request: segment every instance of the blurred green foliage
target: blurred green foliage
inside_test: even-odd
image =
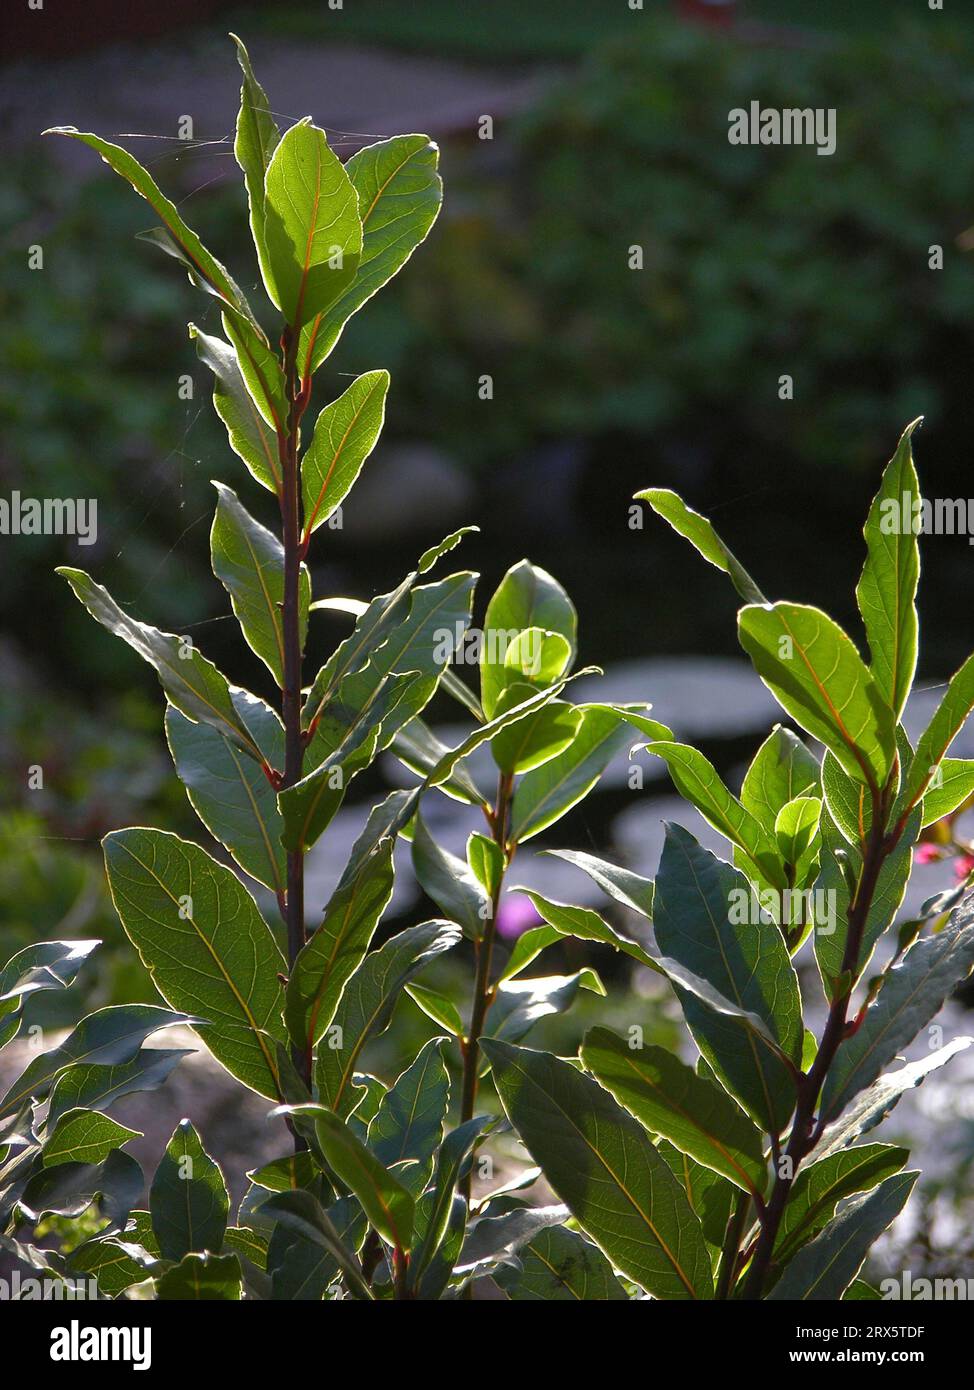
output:
[[[965,357],[974,301],[974,268],[958,240],[974,219],[974,148],[966,129],[974,85],[974,48],[963,31],[929,24],[823,48],[746,47],[699,28],[648,22],[639,41],[608,42],[511,131],[499,126],[495,139],[513,164],[505,181],[485,177],[485,161],[500,154],[470,155],[465,179],[452,178],[452,199],[424,291],[423,340],[405,343],[393,374],[412,427],[432,429],[463,456],[485,464],[507,451],[566,434],[592,439],[616,430],[636,437],[682,439],[716,450],[748,445],[781,454],[801,472],[874,465],[889,452],[890,425],[921,413],[958,431],[971,414]],[[727,142],[727,113],[756,99],[770,107],[836,107],[838,151],[823,159],[810,147],[732,147]],[[485,408],[470,431],[478,378],[491,372],[497,408]],[[795,400],[785,406],[778,398],[778,378],[786,372],[795,378]],[[929,269],[929,247],[943,246],[944,270]],[[644,270],[628,268],[631,246],[642,247]]]

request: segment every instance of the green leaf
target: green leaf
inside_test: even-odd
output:
[[[140,1246],[115,1239],[89,1239],[70,1253],[67,1268],[73,1278],[96,1278],[100,1295],[109,1298],[115,1298],[131,1285],[142,1282],[147,1276],[149,1266],[152,1262]]]
[[[611,1264],[597,1247],[577,1232],[555,1225],[543,1229],[518,1249],[518,1266],[504,1265],[493,1273],[494,1282],[514,1301],[628,1301],[628,1294],[613,1272]]]
[[[388,1170],[397,1165],[407,1165],[397,1170],[398,1181],[418,1198],[429,1179],[434,1157],[442,1141],[443,1127],[450,1095],[450,1082],[443,1056],[444,1038],[432,1038],[425,1044],[414,1061],[397,1079],[384,1096],[368,1129],[368,1147]]]
[[[498,768],[506,774],[525,773],[543,766],[570,746],[582,722],[582,715],[573,705],[553,699],[545,708],[505,729],[492,740],[491,751]],[[506,687],[497,705],[498,714],[528,698],[536,688],[526,682],[517,682]]]
[[[220,1252],[227,1223],[229,1199],[225,1181],[220,1168],[204,1150],[199,1135],[189,1120],[184,1119],[177,1126],[156,1171],[149,1194],[149,1204],[153,1227],[163,1258],[179,1262],[189,1252]]]
[[[542,918],[559,934],[604,944],[621,951],[658,973],[666,973],[660,962],[653,958],[641,944],[621,935],[594,910],[561,903],[548,899],[536,891],[526,888],[518,888],[513,891],[525,892]],[[514,949],[516,955],[521,956],[517,943]],[[519,940],[523,942],[530,932]],[[522,960],[521,969],[528,960]]]
[[[410,1264],[410,1283],[425,1298],[438,1298],[452,1271],[454,1259],[444,1262],[439,1256],[453,1242],[458,1256],[465,1224],[468,1203],[455,1195],[458,1182],[468,1166],[474,1147],[497,1122],[493,1117],[477,1116],[460,1124],[446,1136],[437,1154],[433,1183],[433,1200],[421,1202],[416,1211],[414,1251]]]
[[[14,1112],[29,1096],[41,1101],[48,1094],[55,1079],[68,1068],[76,1064],[118,1065],[129,1062],[136,1056],[147,1037],[160,1029],[194,1021],[188,1015],[150,1004],[112,1006],[98,1010],[81,1020],[62,1044],[35,1057],[0,1102],[0,1115]]]
[[[632,1049],[624,1039],[601,1027],[588,1032],[579,1054],[587,1070],[651,1133],[662,1136],[703,1164],[726,1177],[738,1187],[753,1194],[765,1193],[768,1173],[761,1133],[723,1089],[703,1078],[665,1049],[652,1045]]]
[[[801,1168],[796,1178],[784,1210],[775,1245],[775,1263],[783,1263],[831,1220],[839,1201],[860,1192],[871,1190],[881,1181],[900,1170],[909,1157],[908,1149],[884,1144],[868,1144],[833,1154]]]
[[[706,820],[757,865],[767,881],[782,889],[787,885],[778,845],[762,825],[724,785],[714,767],[704,755],[691,746],[669,741],[654,741],[646,745],[648,751],[660,757],[666,762],[678,791],[699,810]]]
[[[488,1019],[487,1027],[491,1036],[510,1042],[516,1042],[523,1038],[537,1022],[544,1018],[566,1011],[583,988],[604,996],[606,991],[597,973],[588,966],[572,974],[518,979],[504,978],[498,983]]]
[[[254,75],[246,48],[237,35],[231,34],[231,38],[236,46],[238,61],[243,74],[234,148],[236,160],[244,175],[248,196],[251,226],[255,247],[259,248],[263,242],[263,233],[266,172],[274,151],[280,139],[280,134],[269,107],[268,97]]]
[[[166,237],[171,239],[173,252],[189,266],[191,279],[252,321],[252,314],[243,295],[226,270],[204,247],[196,234],[181,218],[174,204],[163,195],[149,174],[130,153],[94,134],[82,132],[73,127],[55,127],[43,133],[61,135],[81,141],[96,151],[104,161],[132,186],[138,194],[148,201],[163,223]]]
[[[178,1264],[168,1270],[155,1281],[156,1294],[159,1301],[235,1301],[241,1298],[241,1265],[237,1254],[220,1255],[191,1253],[186,1255]]]
[[[287,324],[297,329],[312,321],[336,300],[355,279],[362,251],[362,233],[357,194],[337,156],[330,149],[324,132],[305,119],[290,128],[277,144],[266,172],[263,236],[258,251],[264,281],[271,299],[284,315]]]
[[[437,173],[438,149],[427,135],[407,134],[374,143],[356,152],[344,168],[356,191],[364,238],[356,277],[340,297],[306,328],[302,335],[300,360],[304,363],[303,375],[310,376],[333,349],[347,320],[402,267],[426,236],[438,214],[442,199],[442,183]]]
[[[289,1153],[280,1158],[263,1165],[247,1174],[251,1182],[270,1191],[279,1192],[294,1190],[303,1187],[310,1187],[316,1176],[316,1170],[310,1154],[306,1149],[295,1153]]]
[[[464,1025],[459,1011],[453,1001],[441,993],[419,984],[411,983],[406,986],[406,992],[426,1015],[446,1030],[455,1038],[462,1038],[464,1034]]]
[[[623,751],[632,740],[633,725],[625,708],[596,704],[576,706],[582,716],[582,722],[570,745],[559,755],[521,778],[515,791],[511,819],[511,839],[519,844],[552,825],[588,795],[614,757]],[[671,731],[655,721],[646,721],[639,726],[652,737],[665,738]]]
[[[797,885],[804,886],[804,871],[809,868],[818,836],[822,805],[821,798],[801,796],[786,804],[779,813],[774,828],[779,850],[786,864],[799,870],[794,877]]]
[[[800,1063],[802,1043],[801,1003],[797,979],[781,934],[774,925],[739,920],[752,892],[743,876],[704,849],[680,826],[668,825],[656,883],[654,923],[659,950],[705,980],[734,1005],[757,1016],[794,1064]],[[707,1061],[762,1127],[780,1134],[792,1113],[795,1097],[793,1078],[780,1059],[768,1050],[752,1032],[743,1032],[735,1019],[717,1013],[681,988],[677,988],[689,1028]]]
[[[267,378],[262,364],[258,384],[263,380],[265,387],[256,397],[248,389],[235,348],[221,339],[208,335],[190,323],[189,336],[195,340],[198,356],[214,373],[214,408],[227,430],[230,445],[259,483],[276,494],[281,494],[281,479],[275,423],[283,428],[282,404],[275,377]],[[249,364],[252,374],[257,371],[257,364]],[[270,423],[264,416],[264,411],[271,416]]]
[[[919,1175],[915,1172],[907,1172],[888,1177],[869,1195],[855,1199],[811,1242],[800,1249],[768,1296],[772,1300],[837,1300],[856,1277],[872,1244],[892,1222],[905,1204]]]
[[[827,1127],[821,1139],[809,1157],[812,1161],[837,1151],[878,1125],[895,1106],[904,1092],[922,1083],[930,1072],[943,1066],[954,1056],[974,1043],[974,1037],[959,1037],[930,1055],[886,1073],[857,1097],[836,1122]]]
[[[356,710],[385,677],[394,673],[417,672],[422,676],[384,733],[382,747],[388,746],[395,734],[428,703],[468,622],[477,575],[461,571],[440,581],[409,590],[408,583],[386,599],[375,601],[380,607],[373,617],[373,604],[360,620],[354,632],[319,672],[305,703],[304,720],[309,726],[329,718],[338,705],[337,728],[349,721],[340,708],[346,688],[355,696],[349,707]],[[409,596],[409,616],[389,630],[382,615],[385,603],[397,609],[396,595]]]
[[[307,850],[317,841],[339,809],[351,779],[372,762],[377,752],[391,741],[398,724],[411,716],[411,696],[424,682],[419,672],[377,676],[371,665],[344,678],[336,698],[330,702],[323,721],[317,725],[310,753],[313,770],[279,795],[278,803],[283,820],[283,843],[288,850]],[[400,721],[396,712],[408,704],[409,708]]]
[[[489,901],[495,900],[500,892],[506,867],[506,857],[500,845],[493,839],[474,831],[468,838],[466,847],[467,855],[467,862],[477,882],[486,894]]]
[[[755,583],[717,534],[709,520],[692,509],[671,489],[651,488],[634,495],[636,499],[645,501],[675,530],[686,538],[708,562],[729,575],[736,590],[746,603],[764,604],[768,602]]]
[[[827,1119],[835,1118],[860,1090],[866,1089],[937,1013],[948,995],[967,977],[974,965],[974,895],[968,895],[940,933],[917,941],[888,973],[875,1003],[871,1004],[855,1034],[843,1042],[826,1077],[821,1100],[821,1114]]]
[[[278,976],[286,967],[282,954],[249,893],[231,871],[214,861],[201,848],[162,831],[136,828],[111,832],[103,841],[110,891],[122,923],[163,997],[176,1008],[185,1008],[207,1021],[202,1040],[228,1071],[250,1088],[265,1096],[280,1097],[280,1081],[273,1040],[286,1040],[281,1017],[282,989]]]
[[[481,695],[484,712],[490,720],[500,712],[497,707],[501,693],[510,681],[512,668],[505,665],[508,650],[526,629],[538,629],[560,635],[568,642],[569,653],[565,664],[573,657],[576,649],[577,619],[575,609],[561,585],[546,571],[523,560],[508,570],[490,601],[485,615],[481,656]]]
[[[346,1243],[344,1235],[312,1194],[302,1190],[273,1195],[262,1204],[261,1212],[275,1221],[288,1232],[324,1251],[329,1258],[323,1269],[312,1271],[319,1291],[339,1269],[344,1275],[352,1297],[367,1301],[372,1299],[372,1294],[362,1277],[361,1268],[353,1252]],[[269,1253],[268,1262],[269,1269],[272,1263]],[[349,1210],[347,1203],[344,1210],[347,1214]],[[320,1291],[314,1296],[321,1297]]]
[[[773,830],[778,814],[786,804],[805,794],[818,795],[820,771],[817,760],[796,735],[778,724],[758,750],[744,777],[740,799],[745,808],[768,830]]]
[[[964,662],[951,679],[943,697],[928,727],[919,739],[906,787],[907,806],[912,807],[925,794],[927,786],[934,780],[945,754],[974,707],[974,654]]]
[[[259,762],[262,756],[234,707],[228,683],[213,664],[204,658],[188,640],[138,622],[125,613],[104,589],[82,571],[59,566],[56,572],[67,579],[76,595],[92,616],[108,630],[123,639],[145,660],[155,668],[169,700],[189,718],[212,725]]]
[[[292,1042],[310,1057],[312,1049],[331,1024],[345,985],[364,958],[378,923],[392,895],[394,879],[393,860],[394,839],[388,838],[380,841],[348,885],[335,891],[328,905],[322,922],[299,953],[291,969],[286,995],[285,1016]]]
[[[400,932],[376,951],[369,954],[348,982],[327,1038],[319,1045],[314,1075],[320,1100],[340,1115],[347,1116],[355,1106],[356,1096],[353,1079],[361,1051],[366,1041],[382,1032],[388,1024],[399,993],[405,983],[431,960],[457,943],[461,934],[451,922],[430,921]]]
[[[88,1063],[71,1065],[60,1074],[51,1094],[47,1123],[49,1128],[69,1111],[79,1107],[89,1110],[106,1110],[117,1100],[132,1093],[157,1089],[162,1085],[183,1058],[192,1055],[192,1049],[142,1048],[131,1060],[115,1065]]]
[[[376,1155],[354,1135],[340,1116],[322,1106],[314,1106],[315,1126],[318,1139],[330,1167],[341,1181],[357,1196],[369,1220],[380,1236],[400,1251],[409,1252],[413,1231],[414,1200],[410,1192],[395,1179]]]
[[[491,901],[466,862],[437,846],[418,811],[415,820],[412,847],[412,865],[419,884],[445,916],[457,923],[468,938],[478,940],[484,935],[484,923],[490,918]]]
[[[304,533],[306,537],[331,517],[352,489],[366,460],[374,448],[383,427],[386,396],[390,380],[388,371],[374,370],[357,377],[341,396],[322,409],[316,423],[312,441],[302,461],[302,479],[304,518]]]
[[[410,770],[425,778],[443,757],[449,754],[450,750],[432,731],[418,715],[398,731],[391,745],[391,751]],[[440,788],[444,793],[454,799],[479,807],[486,805],[487,801],[465,769],[461,765]],[[444,679],[449,672],[444,671]]]
[[[871,658],[870,671],[887,705],[892,709],[895,721],[901,717],[913,680],[917,660],[918,622],[915,601],[919,575],[919,551],[916,528],[920,489],[912,457],[911,436],[920,420],[916,420],[903,432],[895,453],[883,473],[880,489],[872,503],[864,530],[868,553],[856,592],[860,612],[863,616]],[[904,533],[903,521],[911,528]]]
[[[229,309],[222,313],[222,327],[234,350],[237,365],[246,389],[263,420],[274,428],[275,435],[286,433],[290,406],[283,368],[275,351],[266,341],[262,333],[247,319]]]
[[[843,865],[849,870],[854,882],[858,882],[862,869],[862,856],[844,840],[826,808],[821,819],[822,840],[820,873],[814,890],[813,909],[815,918],[814,945],[818,965],[827,994],[831,996],[831,986],[841,973],[847,936],[850,892]],[[903,899],[912,866],[913,845],[919,830],[920,810],[916,808],[900,841],[882,865],[863,932],[859,958],[854,973],[856,980],[867,965],[879,938],[893,921]]]
[[[654,898],[654,882],[635,873],[583,852],[567,850],[550,850],[544,852],[562,859],[587,873],[600,888],[611,898],[648,919],[652,918]]]
[[[955,812],[974,792],[974,760],[943,758],[939,765],[940,777],[928,786],[923,798],[922,826],[925,827]]]
[[[484,1038],[482,1046],[491,1063],[495,1082],[506,1114],[556,1193],[616,1268],[657,1297],[678,1299],[714,1297],[710,1259],[700,1225],[675,1177],[638,1124],[596,1083],[554,1056]]]
[[[37,942],[21,949],[0,970],[0,1050],[15,1037],[20,1027],[23,1005],[27,996],[40,991],[65,987],[71,982],[101,942],[90,940]]]
[[[67,1162],[36,1170],[20,1196],[19,1206],[29,1220],[36,1223],[47,1213],[73,1217],[81,1216],[97,1198],[100,1214],[109,1224],[103,1228],[106,1234],[121,1227],[143,1192],[144,1178],[140,1166],[131,1156],[116,1147],[101,1164]]]
[[[662,1138],[657,1145],[657,1151],[675,1174],[701,1224],[705,1237],[716,1253],[723,1245],[728,1221],[739,1196],[739,1189],[710,1168],[699,1163],[666,1140]]]
[[[227,849],[242,869],[276,894],[286,888],[286,855],[281,841],[283,822],[278,808],[277,795],[262,766],[241,754],[236,745],[209,725],[192,722],[171,705],[166,710],[165,729],[174,764],[193,807],[203,824]],[[284,732],[278,715],[262,701],[242,690],[230,689],[233,706],[270,768],[284,767]]]
[[[464,1242],[454,1271],[465,1283],[494,1274],[498,1269],[509,1267],[522,1247],[538,1232],[563,1223],[570,1215],[567,1207],[558,1204],[550,1206],[516,1207],[499,1215],[479,1215],[475,1218]]]
[[[847,774],[874,787],[884,787],[892,764],[895,747],[895,720],[879,689],[848,636],[822,610],[804,605],[778,603],[765,606],[745,606],[738,615],[739,636],[759,675],[788,714],[833,752]]]
[[[283,619],[284,585],[284,552],[282,543],[274,534],[250,516],[233,491],[221,483],[214,482],[219,497],[211,533],[212,566],[214,573],[230,594],[232,606],[247,644],[271,671],[279,688],[284,686],[284,642]],[[298,592],[298,621],[302,650],[306,639],[311,589],[309,571],[302,564]]]
[[[113,1150],[121,1147],[130,1140],[141,1136],[141,1132],[130,1129],[107,1116],[89,1109],[77,1108],[59,1116],[43,1149],[43,1166],[51,1167],[70,1162],[99,1164],[103,1162]]]

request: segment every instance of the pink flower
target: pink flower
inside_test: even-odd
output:
[[[531,901],[526,895],[514,893],[504,897],[498,911],[496,923],[497,933],[504,939],[515,940],[529,929],[540,924],[542,920]]]
[[[942,856],[942,851],[938,845],[931,843],[921,843],[917,845],[915,852],[915,862],[920,865],[927,864],[938,861]]]
[[[954,872],[955,876],[958,880],[962,881],[968,877],[974,869],[974,856],[965,853],[957,857],[954,866]]]

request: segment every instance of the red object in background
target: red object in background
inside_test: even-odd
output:
[[[677,0],[677,10],[681,17],[691,21],[704,23],[716,26],[728,26],[734,23],[736,16],[736,0]]]

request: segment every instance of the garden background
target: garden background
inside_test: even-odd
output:
[[[633,530],[629,498],[647,484],[676,487],[782,595],[816,601],[853,629],[852,591],[863,556],[859,523],[903,425],[924,414],[914,451],[927,496],[967,498],[974,431],[974,13],[913,0],[753,0],[733,6],[604,0],[308,4],[169,3],[150,14],[94,2],[68,17],[53,0],[10,21],[0,95],[0,217],[7,243],[0,273],[0,495],[97,498],[98,542],[89,548],[63,537],[2,537],[0,562],[0,956],[42,936],[103,936],[109,944],[76,991],[36,1003],[35,1019],[53,1028],[100,1004],[154,994],[107,901],[98,839],[132,822],[201,834],[169,766],[154,680],[126,648],[99,632],[53,574],[56,563],[84,564],[143,620],[189,631],[218,666],[241,651],[207,574],[211,478],[232,482],[238,467],[210,405],[209,382],[180,321],[209,323],[195,295],[135,237],[152,216],[74,142],[42,142],[40,129],[62,123],[124,136],[231,269],[244,261],[242,194],[231,148],[237,82],[226,30],[241,33],[284,119],[312,113],[342,154],[398,130],[425,130],[441,145],[445,211],[415,262],[345,334],[329,368],[333,395],[347,376],[379,365],[393,372],[385,434],[315,571],[315,593],[365,595],[393,584],[422,548],[456,525],[478,522],[462,561],[483,573],[482,603],[507,567],[525,554],[558,575],[580,607],[580,660],[605,666],[602,694],[654,700],[655,712],[734,780],[774,717],[772,702],[737,649],[727,587],[654,518]],[[907,1135],[925,1175],[920,1196],[877,1254],[899,1269],[974,1276],[974,1063],[959,1057],[948,1083],[933,1078],[892,1117],[887,1136]],[[559,843],[613,854],[644,874],[654,872],[664,816],[675,816],[715,849],[720,839],[673,795],[662,762],[644,759],[638,788],[625,758],[559,828]],[[906,722],[916,728],[969,646],[970,549],[965,535],[923,541],[921,693]],[[191,1109],[214,1153],[257,1162],[266,1137],[261,1108],[200,1061],[138,1113],[152,1162],[177,1117]],[[626,966],[597,959],[611,990],[538,1034],[539,1045],[571,1048],[588,1023],[640,1017],[666,1042],[678,1036],[668,1001]],[[837,150],[729,146],[726,115],[755,98],[766,106],[835,107]],[[392,758],[370,772],[310,859],[309,907],[325,901],[375,790],[403,778]],[[581,902],[589,886],[575,870],[526,854],[518,879]],[[405,855],[388,928],[426,916]],[[459,809],[444,802],[436,837],[458,852],[469,828]],[[949,864],[917,871],[907,907],[952,881]],[[318,615],[309,650],[323,655],[343,634],[340,617]],[[422,1016],[405,999],[395,1046],[424,1036]],[[241,674],[266,695],[266,674],[255,660]],[[43,767],[44,789],[28,789],[26,765]],[[43,247],[43,269],[27,269],[30,245]],[[794,400],[779,399],[781,375],[794,378]],[[974,757],[970,730],[954,751]]]

